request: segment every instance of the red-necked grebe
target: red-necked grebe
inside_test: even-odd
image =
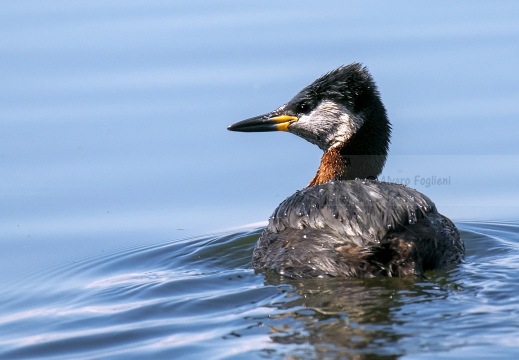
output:
[[[422,275],[425,270],[442,268],[461,261],[464,254],[464,244],[454,224],[446,217],[438,213],[434,204],[429,198],[415,190],[399,184],[381,182],[373,180],[380,174],[385,163],[390,139],[391,127],[374,81],[365,67],[355,63],[329,72],[302,90],[288,103],[269,113],[238,122],[227,128],[233,131],[251,132],[264,131],[289,131],[316,145],[324,151],[317,173],[306,188],[297,192],[281,203],[272,215],[254,250],[252,264],[255,269],[271,269],[282,275],[293,277],[338,276],[355,277]]]

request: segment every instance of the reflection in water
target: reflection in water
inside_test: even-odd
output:
[[[443,277],[444,273],[428,273],[435,278],[430,280],[422,280],[414,278],[335,279],[315,279],[285,280],[272,273],[266,274],[266,282],[273,285],[283,283],[292,285],[294,291],[285,302],[273,304],[282,313],[269,319],[267,324],[271,331],[270,337],[274,343],[307,345],[299,356],[335,358],[352,358],[356,359],[371,358],[374,354],[388,358],[395,358],[407,352],[400,342],[404,337],[415,335],[400,330],[409,322],[415,322],[415,318],[402,316],[402,309],[411,302],[425,305],[431,301],[447,297],[448,288],[456,287]]]

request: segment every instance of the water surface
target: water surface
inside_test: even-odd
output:
[[[62,263],[28,279],[30,289],[24,284],[14,283],[6,287],[0,318],[1,330],[0,352],[8,359],[45,358],[169,358],[196,359],[207,357],[212,359],[235,358],[383,358],[489,357],[497,355],[511,359],[518,350],[517,303],[519,299],[519,225],[515,223],[459,223],[460,228],[467,245],[466,263],[446,271],[426,273],[427,278],[323,279],[290,280],[271,274],[255,274],[249,265],[251,252],[261,229],[174,241],[168,243],[134,248],[84,260]]]

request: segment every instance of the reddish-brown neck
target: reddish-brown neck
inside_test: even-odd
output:
[[[328,182],[328,181],[337,180],[341,179],[346,172],[347,166],[348,165],[347,160],[344,159],[340,152],[337,148],[332,148],[326,151],[322,157],[320,165],[316,174],[307,187],[308,187]]]

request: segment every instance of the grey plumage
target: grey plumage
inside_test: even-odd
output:
[[[463,244],[453,224],[439,213],[431,200],[419,192],[403,185],[367,180],[334,181],[301,190],[283,201],[270,217],[268,227],[260,237],[253,256],[253,267],[272,269],[283,275],[297,277],[322,276],[371,276],[382,275],[391,276],[420,275],[425,270],[443,267],[461,260]]]

